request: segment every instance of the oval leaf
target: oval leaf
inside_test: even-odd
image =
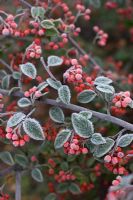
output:
[[[4,89],[8,89],[9,87],[10,80],[10,76],[8,75],[6,76],[2,79],[2,84],[1,82],[2,85],[3,90]]]
[[[12,127],[17,125],[27,116],[23,113],[21,112],[19,112],[15,114],[11,117],[9,119],[7,123],[7,127]]]
[[[71,135],[71,131],[67,129],[63,130],[61,130],[57,136],[55,140],[54,145],[56,149],[60,148],[65,144],[63,143],[67,142]]]
[[[101,157],[105,155],[105,154],[109,152],[114,145],[114,143],[115,143],[113,139],[109,138],[105,138],[106,142],[105,144],[100,144],[102,145],[97,146],[96,151],[95,150],[94,154],[96,157]]]
[[[123,147],[125,147],[131,144],[133,140],[133,134],[126,134],[122,136],[121,136],[118,142],[118,146]]]
[[[27,98],[23,97],[25,98],[21,98],[18,102],[18,106],[24,108],[22,107],[27,107],[31,105],[31,101]]]
[[[103,84],[107,85],[112,83],[112,80],[108,78],[103,76],[100,76],[96,78],[94,82],[95,85]]]
[[[72,124],[75,131],[79,136],[86,138],[90,137],[94,132],[93,124],[91,122],[81,115],[76,113],[73,113],[72,116]]]
[[[43,182],[44,179],[43,178],[42,171],[41,173],[40,169],[36,168],[32,170],[31,174],[33,179],[38,182]]]
[[[69,191],[73,194],[80,194],[81,192],[81,191],[78,185],[74,183],[71,183],[69,187]]]
[[[41,126],[37,120],[29,118],[27,118],[23,123],[23,128],[26,134],[30,136],[32,139],[39,140],[44,140],[45,138],[42,127]]]
[[[22,64],[19,65],[22,72],[22,73],[31,78],[34,79],[36,78],[37,72],[35,67],[32,63],[26,62],[28,63]]]
[[[12,165],[10,166],[14,165],[14,161],[11,154],[7,151],[3,152],[1,152],[0,155],[0,159],[5,163],[8,165]]]
[[[53,22],[50,20],[44,20],[41,22],[41,26],[46,29],[50,29],[54,27],[55,26]]]
[[[82,92],[78,94],[77,98],[80,103],[88,103],[92,101],[96,96],[96,93],[92,90],[86,90],[82,91]]]
[[[111,94],[115,93],[115,91],[113,87],[109,85],[104,85],[100,84],[96,87],[98,91],[99,90],[101,92]]]
[[[50,78],[49,78],[45,81],[47,81],[48,85],[57,90],[62,86],[62,85],[60,81],[56,81]]]
[[[27,157],[21,154],[16,154],[15,157],[15,162],[20,165],[20,166],[25,167],[28,165],[28,161]]]
[[[68,104],[70,103],[71,95],[69,87],[65,85],[64,85],[60,87],[58,91],[59,98],[63,103]]]
[[[57,56],[49,56],[48,59],[48,66],[52,67],[60,65],[63,63],[63,59]]]
[[[57,107],[52,107],[49,112],[49,115],[52,120],[58,123],[63,123],[65,118],[64,114],[61,108]]]
[[[105,138],[103,137],[102,136],[100,133],[95,133],[92,135],[91,142],[96,145],[105,144],[106,142]]]
[[[56,200],[57,199],[57,195],[55,193],[51,193],[47,195],[44,200]]]

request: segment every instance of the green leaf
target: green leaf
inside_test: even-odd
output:
[[[41,83],[40,83],[37,88],[40,92],[41,91],[45,89],[48,85],[49,84],[45,81]]]
[[[37,71],[35,67],[32,63],[26,62],[28,63],[22,64],[19,65],[22,72],[24,74],[29,77],[33,79],[35,79],[37,74]]]
[[[57,200],[57,195],[55,193],[51,193],[47,195],[44,200]]]
[[[56,149],[60,148],[65,144],[63,143],[67,142],[71,135],[71,131],[67,129],[63,129],[65,130],[61,130],[58,134],[55,140],[54,145]]]
[[[20,91],[20,87],[14,87],[10,89],[8,93],[8,95],[10,95],[18,91]]]
[[[41,17],[39,18],[44,19],[45,9],[42,7],[38,7],[40,6],[36,7],[32,7],[31,10],[31,14],[33,18],[36,18]]]
[[[59,33],[57,29],[56,28],[52,28],[50,29],[46,29],[45,35],[48,36],[49,36],[53,37],[58,35]]]
[[[92,112],[88,111],[81,111],[80,114],[81,115],[87,119],[88,120],[92,118]]]
[[[24,113],[20,112],[19,112],[15,114],[11,117],[9,119],[7,123],[7,127],[12,127],[18,125],[21,121],[22,123],[22,121],[26,116]]]
[[[58,90],[58,94],[59,98],[63,103],[68,104],[70,103],[71,95],[69,87],[65,85],[61,86]]]
[[[51,67],[58,66],[62,64],[63,63],[63,59],[57,56],[52,56],[54,55],[48,57],[48,66]]]
[[[2,79],[2,84],[1,82],[2,85],[3,90],[4,89],[8,89],[9,87],[10,81],[10,77],[11,76],[7,75],[3,77],[5,78]]]
[[[13,72],[13,73],[12,77],[17,80],[19,80],[21,77],[21,73],[19,72],[15,72],[17,71]]]
[[[41,26],[46,29],[50,29],[54,27],[55,26],[53,22],[50,20],[44,20],[41,22]]]
[[[113,147],[115,142],[114,141],[113,139],[109,138],[105,138],[106,142],[105,144],[100,144],[102,145],[97,146],[95,153],[94,151],[94,156],[98,157],[102,157],[103,156],[110,151],[112,147]]]
[[[92,101],[96,96],[96,93],[92,90],[86,90],[82,91],[82,92],[78,94],[77,99],[80,103],[88,103]]]
[[[60,81],[56,81],[50,78],[49,78],[45,81],[47,81],[48,85],[57,90],[62,86],[62,85]]]
[[[20,166],[25,167],[28,165],[28,161],[27,157],[21,154],[16,154],[15,157],[15,162],[20,165]]]
[[[96,87],[98,91],[99,90],[101,92],[105,93],[114,94],[115,92],[114,87],[113,87],[109,85],[104,85],[100,84]]]
[[[60,183],[57,187],[57,191],[60,193],[64,193],[67,192],[69,186],[68,183]]]
[[[0,159],[5,163],[8,165],[12,165],[10,166],[14,165],[14,161],[11,154],[7,151],[3,151],[5,152],[1,152],[0,155]]]
[[[84,138],[87,138],[91,136],[94,132],[94,130],[92,122],[91,122],[81,115],[82,114],[73,113],[72,116],[72,124],[75,131],[78,135]]]
[[[77,195],[75,194],[80,194],[81,192],[81,191],[78,185],[74,183],[71,183],[69,187],[69,190],[71,193]]]
[[[32,170],[31,174],[33,179],[38,182],[43,182],[44,179],[43,178],[42,171],[41,173],[40,169],[36,168]]]
[[[126,134],[122,136],[121,136],[118,142],[118,146],[123,147],[125,147],[131,144],[133,140],[133,134]]]
[[[103,76],[100,76],[96,78],[94,82],[95,85],[103,84],[104,86],[104,84],[107,85],[112,83],[113,81],[112,80],[108,78]]]
[[[55,107],[50,108],[49,113],[50,118],[54,121],[58,123],[63,123],[65,118],[64,114],[61,108],[57,107],[53,106]]]
[[[91,142],[96,145],[105,144],[106,142],[105,138],[103,137],[102,136],[100,133],[94,133],[91,138]]]
[[[27,118],[23,123],[23,128],[26,134],[28,134],[30,138],[31,137],[32,139],[39,140],[44,140],[45,138],[43,130],[41,126],[37,120],[29,118]]]
[[[19,99],[18,103],[17,101],[19,107],[23,107],[21,108],[27,107],[31,105],[31,101],[27,98],[23,97],[24,98]]]

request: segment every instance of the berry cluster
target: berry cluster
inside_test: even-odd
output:
[[[113,99],[113,103],[114,103],[116,107],[120,107],[125,108],[130,105],[130,104],[132,101],[131,97],[130,96],[130,92],[128,91],[124,92],[121,92],[115,95],[115,97]]]
[[[11,197],[7,194],[5,194],[1,193],[0,196],[0,200],[9,200],[10,198]]]
[[[30,21],[30,26],[31,24],[33,28],[30,30],[31,35],[32,34],[35,34],[39,36],[43,36],[45,34],[46,30],[47,29],[41,28],[40,27],[40,23],[36,21]]]
[[[106,155],[104,158],[105,166],[111,171],[115,174],[124,174],[124,175],[128,174],[127,170],[122,165],[127,163],[128,161],[126,156],[120,147],[117,147],[117,148],[113,155]]]
[[[82,138],[76,135],[77,136],[75,136],[70,140],[72,141],[66,141],[68,142],[64,143],[64,152],[67,154],[73,155],[86,154],[88,153],[88,149],[84,147],[81,140],[82,140]]]
[[[14,133],[14,130],[12,128],[8,127],[6,130],[7,134],[6,132],[6,138],[12,141],[12,144],[16,147],[20,146],[20,147],[24,146],[27,141],[28,143],[30,139],[28,135],[26,134],[23,135],[23,136],[19,134],[17,134],[17,129]]]
[[[83,15],[85,20],[87,21],[91,20],[90,19],[91,10],[88,8],[89,9],[84,8],[86,7],[80,4],[78,4],[77,3],[76,8],[81,14],[82,15]]]
[[[110,9],[114,9],[118,7],[118,4],[116,2],[108,1],[105,3],[105,8]]]
[[[0,127],[0,138],[5,138],[6,133],[5,132],[4,128],[1,126]]]
[[[75,89],[78,92],[80,92],[84,90],[85,89],[92,89],[93,83],[92,78],[87,75],[87,74],[83,72],[82,66],[79,63],[78,65],[78,61],[76,59],[72,59],[71,62],[72,66],[63,74],[65,75],[63,75],[65,80],[69,83],[74,83]]]
[[[0,112],[1,112],[4,106],[3,102],[2,104],[3,96],[0,92]]]
[[[62,171],[59,172],[59,174],[57,174],[54,176],[55,180],[59,183],[67,181],[74,181],[76,178],[76,176],[69,172],[66,172],[62,170]]]
[[[46,46],[45,44],[45,49],[49,50],[53,49],[51,50],[56,50],[60,48],[63,48],[68,42],[67,34],[66,33],[62,33],[64,34],[61,34],[60,39],[59,41],[53,41],[49,42]]]
[[[122,178],[121,176],[117,176],[115,180],[112,181],[112,185],[114,186],[118,186],[121,182]]]
[[[58,131],[57,131],[55,127],[53,127],[51,121],[48,121],[48,122],[44,124],[43,129],[46,137],[48,141],[54,141],[56,137]]]
[[[94,188],[94,184],[92,183],[83,182],[80,186],[80,188],[82,192],[86,192],[92,190]]]
[[[27,59],[32,58],[36,58],[36,59],[41,57],[42,51],[41,46],[35,42],[33,42],[26,50],[26,55]]]
[[[96,33],[96,38],[94,39],[98,40],[98,45],[101,46],[105,46],[107,42],[108,36],[108,34],[106,33],[101,29],[97,26],[94,26],[93,29]]]
[[[42,96],[42,95],[41,91],[37,90],[37,87],[35,86],[29,89],[29,90],[24,92],[24,96],[27,97],[38,98]]]
[[[12,35],[14,35],[15,31],[16,31],[17,25],[15,21],[14,20],[14,16],[10,14],[10,16],[9,14],[5,20],[3,18],[3,22],[0,28],[1,34],[5,36]]]

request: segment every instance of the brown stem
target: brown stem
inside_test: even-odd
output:
[[[21,200],[21,172],[20,171],[16,171],[16,187],[15,200]]]

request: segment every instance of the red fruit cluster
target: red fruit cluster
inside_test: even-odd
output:
[[[6,137],[6,133],[3,127],[1,125],[0,128],[0,138],[5,138]]]
[[[122,177],[121,176],[117,176],[115,180],[112,181],[112,185],[114,186],[118,186],[121,182],[122,181]]]
[[[85,89],[92,89],[93,85],[93,83],[92,78],[87,75],[87,74],[83,72],[82,66],[79,64],[78,63],[77,59],[72,59],[71,62],[72,66],[63,74],[65,75],[63,75],[65,80],[69,83],[73,83],[75,87],[73,88],[78,92],[80,92],[84,90]]]
[[[121,92],[115,95],[115,96],[112,101],[115,105],[116,107],[120,107],[125,108],[128,106],[129,106],[129,105],[132,101],[131,97],[130,96],[130,92],[128,91],[124,92]]]
[[[106,33],[101,29],[97,26],[94,26],[93,29],[97,34],[96,37],[97,40],[98,38],[98,45],[101,46],[105,46],[107,42],[108,36],[108,34]]]
[[[14,20],[14,16],[10,14],[10,16],[9,14],[5,20],[3,18],[3,23],[1,27],[0,26],[0,31],[2,35],[6,36],[10,35],[14,35],[16,30],[17,26],[16,22]]]
[[[41,57],[42,51],[41,47],[38,43],[37,45],[36,42],[33,42],[26,50],[26,55],[27,59],[32,58],[36,58],[36,59]]]
[[[30,31],[31,34],[35,34],[39,36],[43,36],[45,34],[46,30],[47,29],[41,28],[40,27],[40,23],[36,21],[30,21],[30,25],[34,26],[33,27]],[[26,29],[25,32],[26,34]]]
[[[42,95],[41,91],[38,90],[36,86],[33,86],[33,87],[29,89],[29,90],[24,92],[24,96],[28,98],[29,97],[33,98],[34,99],[41,97],[43,94]],[[44,90],[46,93],[47,89],[47,88],[45,88]]]
[[[1,193],[0,196],[0,200],[9,200],[10,198],[11,197],[7,194],[5,194]]]
[[[118,7],[118,4],[116,2],[108,1],[105,3],[105,8],[110,9],[114,9]]]
[[[21,146],[21,147],[25,145],[26,142],[29,142],[30,139],[28,135],[26,134],[23,135],[17,134],[17,129],[15,133],[14,132],[12,128],[8,127],[6,130],[7,134],[6,132],[6,138],[10,140],[11,140],[12,144],[16,147]]]
[[[57,135],[57,131],[58,132],[55,127],[54,128],[49,120],[48,122],[44,124],[43,128],[45,135],[46,139],[49,141],[54,141]]]
[[[127,163],[128,161],[126,156],[120,147],[117,147],[117,148],[113,155],[106,155],[104,158],[104,160],[105,164],[104,162],[105,167],[106,167],[115,174],[119,174],[123,175],[121,174],[127,175],[128,173],[126,169],[122,165]]]
[[[111,109],[111,113],[116,116],[120,116],[125,115],[127,111],[126,110],[125,108],[121,108],[114,106],[112,106]]]
[[[66,172],[62,170],[62,171],[59,172],[59,174],[57,174],[54,176],[55,180],[59,183],[69,181],[74,181],[76,178],[76,176],[69,172]]]
[[[92,190],[94,188],[94,184],[92,183],[83,182],[80,186],[80,188],[82,192],[86,192]]]
[[[45,44],[45,49],[49,50],[53,49],[51,50],[56,50],[60,48],[64,48],[64,47],[68,42],[67,34],[66,33],[62,33],[64,34],[61,34],[60,39],[60,41],[53,41],[49,42],[46,46]]]
[[[74,136],[72,140],[65,143],[64,144],[64,152],[67,154],[73,155],[86,154],[88,153],[88,149],[83,146],[82,142],[82,138],[78,136]]]
[[[4,106],[3,102],[2,104],[3,96],[0,92],[0,112],[1,112]]]
[[[88,8],[87,10],[84,5],[78,4],[77,3],[76,8],[81,14],[82,12],[82,16],[83,15],[85,20],[89,21],[90,19],[91,10]]]

